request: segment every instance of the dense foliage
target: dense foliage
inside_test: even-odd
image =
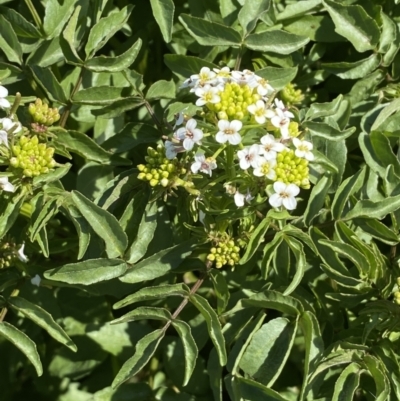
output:
[[[0,401],[32,399],[44,401],[139,401],[400,400],[400,275],[398,251],[400,223],[400,30],[400,5],[397,0],[23,0],[0,0]]]

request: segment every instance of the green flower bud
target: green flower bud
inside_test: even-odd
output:
[[[310,187],[309,176],[308,161],[304,159],[300,158],[295,155],[293,150],[285,150],[277,155],[277,164],[275,169],[276,175],[276,181],[280,181],[286,184],[292,183],[298,186],[306,189]]]
[[[280,96],[283,102],[289,105],[297,104],[301,103],[304,99],[304,95],[300,89],[296,90],[294,85],[291,82],[284,87],[280,93]]]
[[[34,104],[32,103],[29,105],[28,110],[29,114],[32,116],[33,122],[32,127],[35,131],[40,132],[42,127],[38,127],[37,125],[45,126],[49,126],[56,122],[60,119],[60,115],[57,108],[50,108],[47,104],[43,103],[41,99],[37,98]]]

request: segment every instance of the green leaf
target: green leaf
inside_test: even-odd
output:
[[[141,48],[142,44],[142,40],[139,38],[130,48],[123,53],[118,56],[114,57],[109,57],[103,56],[95,57],[90,59],[85,62],[84,67],[89,70],[95,72],[106,72],[113,73],[123,71],[129,68],[136,58]]]
[[[171,314],[167,309],[162,308],[152,307],[148,307],[142,306],[144,307],[139,307],[118,318],[111,321],[110,324],[118,324],[132,321],[148,319],[160,320],[166,322],[173,320]]]
[[[150,100],[151,99],[174,99],[176,95],[175,90],[175,85],[173,81],[160,80],[151,85],[151,86],[148,90],[146,95],[146,99]]]
[[[249,401],[290,401],[284,397],[274,390],[263,385],[253,380],[240,377],[237,377],[238,385],[241,396],[245,399]]]
[[[376,401],[384,401],[388,400],[390,392],[390,384],[388,378],[385,373],[385,370],[381,361],[375,357],[370,355],[366,355],[363,360],[363,362],[368,370],[375,382],[376,389],[375,398]]]
[[[14,309],[18,311],[48,332],[48,334],[52,337],[57,341],[71,349],[72,351],[76,352],[77,348],[65,331],[61,327],[58,323],[56,323],[50,313],[45,310],[39,306],[30,302],[23,298],[18,296],[19,297],[9,297],[7,301],[10,306]]]
[[[319,213],[322,209],[325,203],[325,199],[330,186],[332,182],[332,178],[331,175],[324,175],[312,189],[308,203],[306,209],[304,213],[304,221],[306,226],[310,226],[313,220]]]
[[[18,216],[25,199],[25,195],[19,194],[15,194],[12,198],[8,200],[6,204],[2,203],[5,207],[0,209],[0,238],[3,238],[6,233],[10,230]]]
[[[150,243],[153,239],[157,224],[158,205],[155,201],[153,202],[149,202],[144,212],[138,231],[137,236],[130,247],[126,252],[126,256],[128,263],[134,264],[139,260],[146,254],[148,247]]]
[[[217,313],[220,314],[224,312],[229,301],[230,295],[229,289],[224,275],[220,271],[216,270],[212,270],[210,273],[210,277],[213,284],[214,289],[217,300]]]
[[[65,163],[65,164],[45,174],[42,174],[33,178],[33,187],[37,187],[57,181],[64,177],[69,171],[72,166],[73,165],[69,163]],[[57,151],[56,149],[56,153],[58,153]]]
[[[394,113],[400,110],[400,98],[396,98],[398,99],[395,99],[390,103],[386,105],[379,114],[378,116],[371,127],[371,131],[376,131],[382,124],[386,122],[389,117]]]
[[[257,226],[251,236],[247,245],[246,251],[240,260],[239,264],[243,265],[253,256],[258,249],[261,243],[264,242],[264,237],[269,228],[270,222],[270,218],[264,218]]]
[[[339,77],[343,79],[357,79],[365,77],[367,74],[371,73],[379,66],[381,59],[380,55],[375,53],[365,59],[354,62],[323,63],[321,63],[321,67],[326,71]]]
[[[265,280],[268,277],[271,263],[273,256],[283,240],[283,236],[279,233],[274,236],[273,240],[267,243],[263,250],[264,256],[262,260],[261,267],[262,276]]]
[[[114,13],[110,13],[107,17],[102,18],[99,22],[96,23],[90,31],[88,39],[85,48],[86,60],[92,58],[95,53],[102,48],[115,33],[119,31],[128,20],[129,17],[134,6],[128,5],[130,6],[126,6],[119,11]]]
[[[210,352],[207,364],[207,371],[209,378],[209,382],[213,395],[215,401],[223,401],[222,396],[223,383],[222,381],[223,371],[223,367],[220,366],[217,353],[214,347]]]
[[[241,37],[239,33],[232,28],[213,22],[204,19],[193,17],[187,14],[180,14],[179,20],[192,37],[201,45],[206,46],[239,46],[241,43]]]
[[[272,320],[265,324],[252,336],[251,341],[241,359],[239,366],[245,373],[259,382],[269,387],[276,381],[282,371],[285,364],[289,356],[295,337],[297,326],[297,320],[294,325],[288,319],[280,317]]]
[[[5,19],[1,14],[0,16],[0,45],[1,49],[4,53],[9,61],[18,64],[22,64],[22,49],[17,37],[16,33],[14,31],[10,22]]]
[[[172,324],[178,333],[181,339],[183,345],[185,356],[185,374],[182,386],[186,386],[190,379],[195,368],[198,355],[198,349],[195,341],[192,335],[190,326],[185,322],[181,320],[173,320]]]
[[[382,242],[386,243],[390,245],[396,245],[399,241],[399,236],[384,224],[378,220],[372,219],[362,218],[364,219],[354,219],[354,223],[360,227],[364,231],[376,239]]]
[[[268,9],[270,8],[271,2],[270,0],[246,0],[238,15],[238,20],[243,29],[244,33],[244,38],[248,34],[253,31],[256,26],[257,22]]]
[[[99,207],[77,191],[72,191],[72,199],[79,210],[99,237],[105,241],[107,256],[111,258],[122,256],[127,246],[128,240],[117,219],[111,214],[105,210]]]
[[[123,100],[125,97],[130,95],[128,88],[123,87],[119,87],[109,86],[103,85],[105,86],[98,86],[82,89],[74,95],[72,99],[73,103],[79,104],[96,105],[107,105],[119,100]],[[126,93],[126,96],[123,95],[123,92]]]
[[[90,110],[93,115],[103,119],[108,119],[121,117],[126,111],[132,110],[141,106],[145,103],[142,98],[134,96],[129,96],[122,99],[117,100],[108,105],[101,108],[97,108]],[[114,138],[112,136],[110,139]]]
[[[73,7],[77,0],[65,0],[61,3],[57,0],[48,0],[45,4],[45,13],[43,21],[43,28],[45,32],[48,39],[50,39],[60,34],[60,33],[66,22],[69,18],[73,11]]]
[[[172,271],[180,265],[185,258],[191,254],[194,247],[193,241],[190,240],[183,243],[163,250],[143,260],[128,270],[126,274],[118,279],[123,282],[130,283],[137,283],[163,276],[169,272]]]
[[[128,151],[143,143],[156,143],[161,137],[161,133],[157,129],[152,126],[148,124],[142,123],[127,123],[122,130],[102,143],[102,147],[113,153],[123,153]]]
[[[307,111],[305,118],[306,120],[310,119],[311,120],[323,117],[333,116],[339,109],[341,103],[343,99],[343,95],[340,95],[330,102],[324,103],[319,103],[315,102],[311,103],[310,107]]]
[[[17,36],[25,38],[29,38],[40,39],[42,35],[36,27],[28,21],[19,13],[13,9],[8,7],[1,7],[1,13],[11,24]]]
[[[37,214],[35,212],[31,217],[32,222],[30,229],[30,240],[33,241],[35,237],[38,233],[58,211],[58,206],[56,198],[52,198],[41,207]]]
[[[341,141],[349,137],[356,131],[356,127],[351,127],[345,130],[341,131],[330,125],[326,123],[323,123],[311,121],[305,121],[302,125],[309,131],[312,137],[317,136],[326,139],[330,141]]]
[[[269,52],[286,55],[292,53],[306,45],[309,42],[309,38],[289,33],[282,30],[273,30],[260,33],[251,34],[244,41],[245,46],[253,50],[264,52]]]
[[[167,44],[171,41],[172,35],[173,23],[175,7],[173,1],[174,0],[150,0],[150,2],[155,20],[160,28],[164,40]]]
[[[199,73],[202,67],[209,67],[210,69],[217,68],[217,65],[210,62],[197,57],[183,55],[167,54],[164,57],[164,61],[167,66],[172,72],[185,79],[190,77],[190,75],[197,74]]]
[[[298,2],[286,5],[286,6],[277,16],[277,21],[280,21],[291,18],[298,17],[305,14],[321,5],[322,5],[322,0],[305,0]]]
[[[304,311],[302,304],[296,299],[290,296],[286,296],[276,291],[270,290],[266,290],[266,291],[258,293],[254,295],[247,299],[243,299],[241,302],[244,307],[250,307],[252,306],[267,309],[274,309],[286,314],[293,315],[298,315]]]
[[[289,83],[293,81],[297,74],[298,69],[297,67],[281,68],[272,67],[268,66],[268,67],[255,71],[257,75],[267,80],[272,87],[276,90],[279,90],[286,86]]]
[[[75,44],[75,35],[77,28],[78,20],[81,8],[81,6],[77,6],[60,37],[59,41],[62,51],[67,62],[74,65],[82,65],[83,62],[77,52]]]
[[[136,375],[146,364],[154,354],[160,342],[166,333],[163,329],[159,329],[152,332],[147,335],[137,342],[135,349],[135,354],[131,358],[126,361],[120,370],[112,383],[112,387],[115,388],[119,386],[124,382],[130,378]]]
[[[2,321],[4,322],[0,322],[0,336],[2,336],[12,343],[24,353],[27,358],[28,358],[35,368],[38,376],[41,376],[43,372],[43,369],[38,352],[37,351],[36,345],[26,334],[22,332],[12,325],[7,322]]]
[[[71,130],[65,130],[56,126],[50,131],[57,133],[58,135],[57,141],[66,147],[70,151],[79,155],[89,161],[93,161],[104,165],[121,165],[126,166],[132,163],[128,160],[115,155],[112,153],[107,151],[100,146],[92,139],[88,136],[80,132]]]
[[[89,259],[82,262],[67,264],[57,268],[48,270],[44,273],[45,277],[51,280],[64,282],[70,284],[75,284],[90,285],[99,282],[113,279],[120,276],[126,271],[127,267],[126,263],[119,259]]]
[[[350,210],[341,220],[349,220],[361,217],[370,218],[375,218],[379,220],[383,219],[386,215],[395,211],[400,208],[400,195],[392,197],[388,197],[383,200],[378,202],[374,202],[369,200],[358,201],[352,210]]]
[[[219,357],[219,361],[221,366],[225,366],[227,362],[227,356],[225,346],[225,340],[221,329],[221,325],[219,321],[218,316],[214,310],[210,305],[206,299],[197,294],[191,294],[189,297],[190,302],[196,307],[203,316],[207,324],[208,330],[209,335],[214,345]]]
[[[380,30],[374,19],[368,15],[366,11],[359,5],[345,5],[329,0],[322,1],[335,24],[336,32],[350,41],[358,52],[364,52],[368,50],[371,50],[378,44],[380,36]]]
[[[288,295],[292,293],[298,286],[300,284],[305,272],[306,266],[307,264],[303,246],[301,242],[294,238],[288,237],[287,236],[286,241],[289,246],[291,250],[294,254],[296,259],[296,271],[290,284],[283,293],[283,295]]]
[[[332,401],[352,401],[356,390],[358,387],[360,382],[361,366],[357,363],[350,363],[341,373],[335,384],[333,396]]]
[[[90,226],[84,217],[74,205],[69,205],[67,209],[73,223],[78,233],[79,249],[77,257],[78,260],[82,259],[86,252],[88,248],[90,241],[91,237],[91,233]]]
[[[336,192],[333,199],[332,204],[331,210],[333,218],[337,220],[341,217],[343,212],[345,208],[345,205],[350,197],[363,180],[365,172],[365,169],[357,171],[357,173],[343,181],[342,183]]]
[[[134,303],[139,302],[161,298],[164,298],[168,296],[179,296],[184,297],[188,295],[190,290],[184,283],[178,283],[180,284],[175,284],[155,286],[144,288],[139,290],[114,304],[113,309],[119,309],[125,307]]]

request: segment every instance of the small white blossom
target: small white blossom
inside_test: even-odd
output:
[[[277,111],[278,110],[281,110],[284,116],[288,118],[294,118],[294,114],[289,111],[288,110],[282,101],[276,98],[274,101],[276,106]]]
[[[175,123],[173,129],[174,129],[178,126],[182,125],[184,121],[184,110],[176,114],[175,115]]]
[[[11,183],[9,181],[7,176],[2,176],[4,177],[0,177],[0,189],[7,192],[14,192],[15,190],[15,186]]]
[[[269,81],[265,79],[258,76],[256,76],[257,86],[257,92],[259,95],[264,97],[269,95],[273,93],[274,92],[274,88],[267,82]]]
[[[276,174],[275,169],[277,163],[275,159],[268,160],[263,157],[260,157],[257,167],[252,171],[255,176],[262,177],[264,176],[271,180],[273,180],[276,178]]]
[[[31,284],[39,287],[41,282],[41,278],[37,273],[31,280]]]
[[[217,168],[217,165],[215,160],[211,158],[206,159],[204,154],[198,152],[195,156],[195,161],[191,166],[191,171],[194,173],[198,173],[198,170],[199,171],[206,174],[212,175],[212,170]]]
[[[174,159],[177,155],[177,154],[185,151],[184,147],[180,144],[167,140],[165,143],[165,150],[166,158],[170,160]]]
[[[220,69],[214,68],[213,69],[213,70],[216,74],[216,76],[218,83],[223,84],[229,80],[230,78],[231,80],[231,75],[230,68],[228,67],[224,67]]]
[[[189,119],[185,127],[180,128],[174,133],[174,137],[178,139],[183,142],[183,146],[185,150],[191,150],[195,144],[199,144],[204,135],[201,129],[196,128],[197,122],[195,119]]]
[[[279,128],[282,136],[282,138],[286,139],[290,138],[289,129],[290,120],[289,118],[285,116],[284,112],[280,109],[279,108],[275,110],[276,115],[271,118],[271,122],[275,127]]]
[[[304,158],[309,161],[313,161],[314,159],[314,154],[312,153],[313,145],[312,143],[307,141],[303,141],[297,138],[293,138],[293,143],[296,148],[295,153],[296,157]]]
[[[5,146],[8,147],[9,147],[8,142],[8,133],[6,131],[2,130],[0,130],[0,145],[3,144],[7,145]]]
[[[182,84],[180,87],[180,89],[189,88],[193,88],[196,84],[197,80],[193,80],[190,76],[190,78],[186,79]]]
[[[232,71],[231,74],[233,81],[241,85],[247,85],[252,88],[256,87],[257,85],[256,75],[252,71],[248,70],[245,70],[241,71]]]
[[[264,106],[266,106],[263,100],[259,100],[254,104],[252,104],[247,107],[247,110],[253,115],[255,119],[258,124],[264,124],[266,121],[266,119],[275,116],[275,113]]]
[[[29,260],[28,259],[26,255],[24,253],[24,248],[25,244],[22,244],[17,253],[19,260],[25,263]]]
[[[254,168],[258,166],[259,159],[260,149],[259,145],[255,144],[254,143],[251,147],[247,147],[237,152],[237,155],[240,161],[240,168],[244,170],[248,169],[250,166]]]
[[[290,210],[294,210],[297,205],[297,201],[295,197],[300,193],[300,189],[297,185],[293,184],[287,184],[278,181],[274,183],[273,187],[276,193],[270,196],[269,201],[270,205],[276,208],[283,205],[286,209]]]
[[[242,194],[237,190],[234,196],[234,201],[237,207],[243,207],[245,202],[250,203],[251,200],[255,198],[250,194],[249,190],[248,189],[246,194]]]
[[[265,135],[261,138],[261,144],[260,148],[261,152],[265,159],[269,160],[276,159],[277,155],[277,152],[281,152],[286,149],[286,146],[280,142],[277,141],[273,135],[269,134]]]
[[[8,95],[8,90],[4,87],[0,85],[0,107],[3,108],[10,108],[11,106],[9,102],[6,98]]]
[[[210,70],[210,68],[206,67],[202,67],[199,74],[195,74],[190,77],[194,82],[195,80],[195,86],[197,87],[206,86],[204,85],[209,84],[211,85],[217,82],[216,78],[217,74],[215,72]]]
[[[228,142],[233,145],[238,145],[241,141],[241,136],[238,131],[242,128],[242,122],[238,120],[234,120],[230,122],[226,120],[220,120],[218,123],[219,132],[216,135],[216,141],[222,144]]]
[[[197,107],[198,106],[202,106],[208,103],[219,103],[221,99],[218,93],[221,89],[218,87],[212,87],[212,86],[208,84],[203,87],[195,89],[195,93],[199,98],[196,102]]]

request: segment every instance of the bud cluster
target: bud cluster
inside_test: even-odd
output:
[[[60,118],[59,110],[56,108],[50,108],[47,103],[43,103],[41,99],[37,98],[35,102],[30,104],[28,109],[31,116],[34,122],[46,126],[50,126],[59,120]]]
[[[24,170],[22,172],[24,176],[29,177],[38,176],[42,174],[48,173],[50,169],[54,168],[56,163],[53,158],[54,152],[54,148],[49,147],[44,143],[40,143],[38,138],[36,135],[30,138],[26,136],[20,137],[19,142],[11,148],[14,156],[10,159],[10,165],[15,168]]]
[[[154,187],[160,185],[163,187],[167,187],[172,184],[175,183],[178,176],[186,173],[186,169],[182,167],[177,159],[175,158],[171,160],[167,159],[165,155],[165,147],[158,145],[156,149],[149,147],[147,150],[147,155],[145,158],[147,165],[141,164],[136,167],[139,169],[138,179],[149,182],[150,186]]]
[[[301,90],[299,89],[296,90],[294,85],[291,82],[284,87],[280,93],[280,96],[282,100],[288,104],[292,105],[301,103],[304,99],[304,96]]]
[[[284,150],[277,155],[277,164],[275,168],[276,175],[277,177],[276,181],[280,181],[286,184],[294,184],[305,189],[310,189],[308,161],[306,159],[302,158],[296,156],[294,150]]]
[[[13,266],[18,259],[18,250],[17,246],[15,242],[11,240],[6,240],[0,244],[0,269],[8,268],[9,267]]]
[[[215,268],[220,268],[226,264],[232,266],[239,262],[240,258],[240,248],[235,242],[232,238],[227,236],[218,241],[216,247],[211,247],[210,252],[207,256],[208,261],[215,262]]]

